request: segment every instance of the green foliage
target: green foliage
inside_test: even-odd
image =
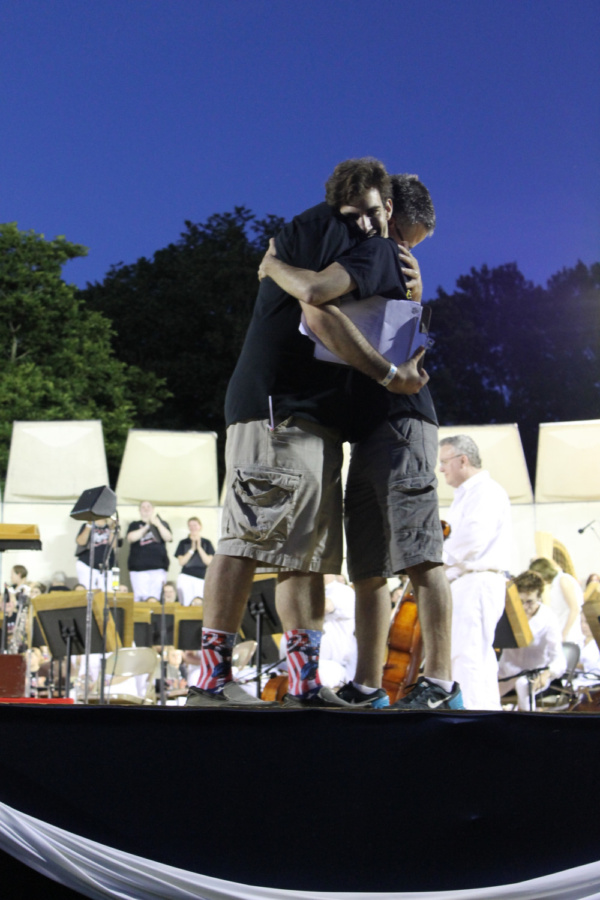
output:
[[[489,270],[486,266],[458,279],[456,292],[449,294],[440,289],[433,305],[432,328],[436,345],[428,355],[427,368],[431,376],[431,387],[441,424],[518,423],[521,432],[530,471],[534,472],[537,435],[539,423],[597,418],[600,405],[600,263],[587,267],[580,261],[574,268],[562,270],[550,279],[545,289],[526,280],[513,263]]]
[[[116,331],[115,345],[119,358],[166,379],[171,396],[158,412],[149,411],[142,419],[145,426],[175,429],[212,430],[222,434],[224,427],[224,394],[238,357],[249,321],[258,287],[257,269],[270,237],[281,228],[284,221],[273,216],[258,221],[245,207],[235,207],[235,212],[213,215],[203,225],[187,222],[179,241],[156,252],[151,260],[142,258],[132,265],[113,267],[101,284],[89,285],[82,295],[88,308],[100,311],[110,318]]]
[[[100,312],[86,310],[73,287],[62,281],[61,270],[66,261],[87,254],[86,248],[69,242],[62,236],[48,242],[41,234],[20,231],[13,223],[0,225],[0,444],[0,471],[5,472],[13,420],[34,420],[102,419],[109,464],[120,461],[127,430],[138,422],[139,416],[154,412],[160,405],[166,391],[154,373],[144,374],[118,360],[111,346],[111,324]]]

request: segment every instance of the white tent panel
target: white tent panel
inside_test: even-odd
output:
[[[149,500],[155,504],[198,506],[218,506],[218,494],[216,443],[216,435],[212,432],[181,432],[133,429],[129,432],[116,489],[120,504],[137,504],[143,500]]]
[[[600,499],[600,420],[540,424],[536,475],[536,503],[596,501]]]
[[[543,503],[536,505],[536,531],[549,533],[566,547],[572,559],[578,579],[584,582],[591,572],[600,572],[600,501],[593,502],[565,503]],[[594,523],[582,533],[578,531],[590,523]]]
[[[18,421],[13,423],[13,428],[4,499],[8,502],[57,502],[75,502],[83,491],[91,487],[108,483],[108,476],[101,421],[85,420],[81,421]]]
[[[481,454],[483,468],[489,471],[492,477],[505,488],[512,504],[528,504],[533,502],[533,496],[520,435],[516,424],[499,425],[467,426],[460,425],[440,427],[439,432],[439,439],[464,434],[472,438],[477,445]],[[446,482],[438,466],[436,470],[438,481],[438,494],[441,506],[449,506],[453,497],[453,490]]]

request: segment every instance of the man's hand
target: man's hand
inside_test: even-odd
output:
[[[276,256],[276,251],[274,238],[270,238],[269,242],[269,246],[260,264],[258,271],[258,275],[259,281],[268,276],[268,266],[271,258]]]
[[[402,271],[405,276],[407,289],[410,292],[409,299],[420,303],[422,299],[422,295],[423,289],[420,268],[417,260],[412,254],[407,245],[401,243],[399,246],[399,255],[400,259],[403,264]]]
[[[420,347],[415,352],[410,359],[399,367],[391,383],[387,386],[387,390],[399,394],[416,394],[426,385],[429,380],[429,376],[422,366],[422,360],[425,353],[425,347]]]

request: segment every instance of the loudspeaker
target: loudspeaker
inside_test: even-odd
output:
[[[86,490],[81,495],[70,513],[70,517],[77,520],[92,521],[110,517],[116,512],[117,500],[116,495],[107,485],[95,488]]]

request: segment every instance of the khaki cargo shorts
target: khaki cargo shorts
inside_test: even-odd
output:
[[[266,420],[254,420],[228,426],[226,449],[226,497],[223,512],[221,535],[216,552],[224,555],[253,558],[263,564],[301,572],[340,573],[343,549],[342,526],[342,489],[341,485],[342,441],[338,433],[312,422],[291,417],[272,428]]]

